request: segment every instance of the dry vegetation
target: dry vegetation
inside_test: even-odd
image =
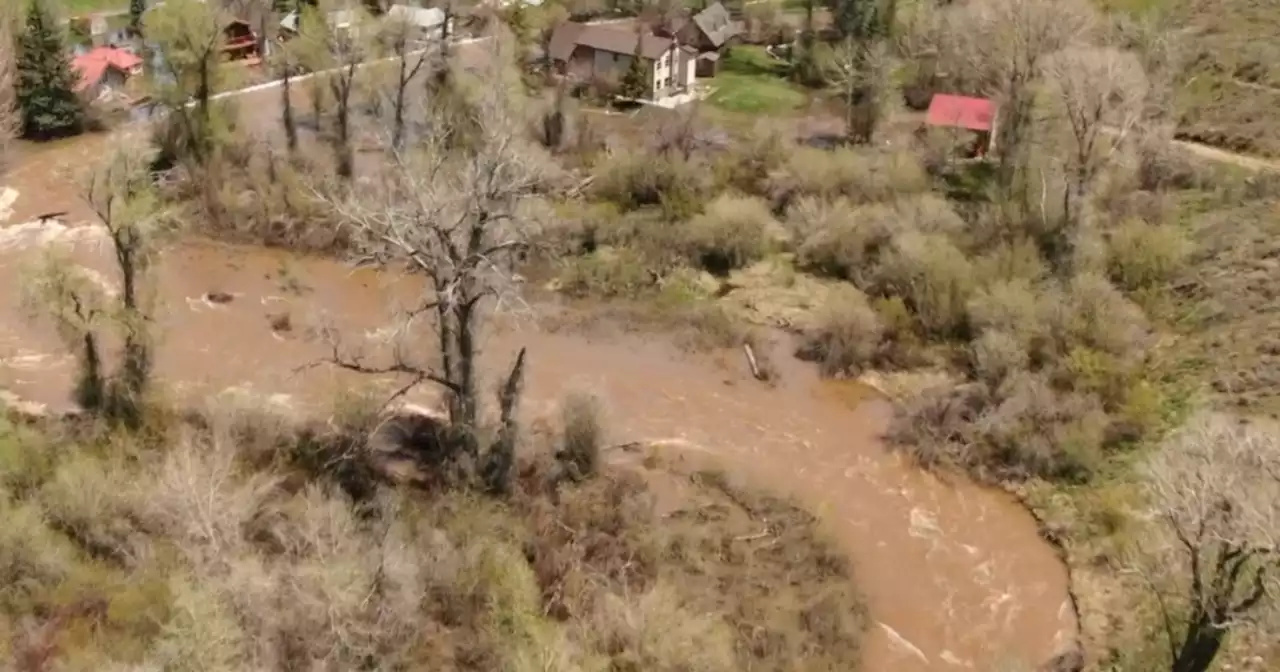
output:
[[[134,669],[742,670],[846,670],[857,655],[863,613],[843,556],[819,538],[815,519],[789,504],[739,488],[717,473],[604,463],[595,406],[583,399],[566,402],[564,430],[537,439],[510,495],[499,501],[471,491],[392,488],[377,481],[357,456],[371,418],[357,406],[334,414],[355,426],[326,429],[300,427],[247,399],[228,399],[197,415],[137,434],[116,433],[81,424],[0,425],[0,506],[6,522],[0,536],[0,655],[21,670]],[[550,457],[558,444],[566,457]]]
[[[870,96],[885,116],[866,145],[844,141],[859,134],[803,133],[804,123],[701,110],[608,117],[536,90],[503,36],[484,63],[433,58],[416,79],[317,78],[281,99],[283,135],[263,115],[243,114],[256,135],[237,131],[235,111],[206,100],[160,138],[176,168],[163,196],[213,233],[306,249],[353,252],[423,280],[422,304],[402,318],[432,313],[447,353],[467,353],[473,304],[512,293],[518,265],[562,294],[640,323],[684,330],[699,347],[737,346],[750,337],[742,322],[770,323],[797,332],[797,352],[832,377],[941,371],[940,384],[904,395],[889,439],[921,463],[1019,490],[1073,566],[1088,663],[1098,669],[1204,671],[1215,659],[1251,665],[1274,624],[1230,599],[1195,594],[1196,570],[1185,555],[1154,577],[1131,571],[1152,538],[1186,525],[1170,495],[1192,470],[1159,457],[1196,451],[1233,469],[1200,498],[1226,528],[1256,512],[1227,496],[1250,464],[1274,468],[1275,441],[1250,439],[1254,457],[1221,450],[1226,430],[1167,438],[1198,404],[1277,414],[1275,184],[1268,178],[1199,167],[1177,152],[1167,113],[1182,64],[1160,26],[1120,21],[1084,1],[974,0],[964,3],[902,3],[895,43],[876,50],[875,68],[896,68]],[[811,517],[703,476],[691,481],[654,470],[603,467],[595,450],[601,431],[590,399],[566,401],[558,468],[523,464],[501,501],[458,488],[413,495],[368,486],[344,494],[314,468],[333,439],[256,426],[246,435],[217,417],[207,428],[181,425],[144,451],[127,438],[77,437],[50,451],[8,450],[4,485],[15,537],[9,615],[37,615],[38,623],[9,623],[19,655],[78,650],[90,666],[108,658],[178,666],[199,658],[238,667],[437,665],[445,669],[849,669],[861,620],[843,563],[814,539]],[[998,151],[986,162],[958,161],[935,140],[900,132],[886,82],[901,82],[911,104],[939,89],[994,97],[1002,106]],[[469,364],[398,361],[389,370],[436,382],[472,403],[477,395]],[[1228,598],[1253,595],[1239,577],[1255,569],[1267,604],[1275,603],[1274,538],[1246,542],[1261,551],[1224,578]],[[847,98],[855,99],[871,65],[847,53]],[[451,419],[473,430],[480,413],[452,398]],[[330,62],[358,45],[330,45],[311,57]],[[105,483],[160,483],[154,497]],[[1265,469],[1249,494],[1274,492]],[[649,500],[675,487],[674,510]],[[1235,618],[1207,629],[1193,616]],[[376,371],[337,352],[335,364]],[[507,379],[517,398],[522,358]],[[504,392],[502,418],[515,415]]]

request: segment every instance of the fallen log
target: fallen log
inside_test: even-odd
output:
[[[749,367],[754,378],[760,381],[764,381],[768,378],[760,368],[751,345],[744,343],[743,348]]]

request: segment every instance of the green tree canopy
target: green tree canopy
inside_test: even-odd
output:
[[[77,75],[72,70],[64,41],[56,20],[41,0],[32,0],[28,10],[25,27],[17,41],[17,80],[15,88],[23,135],[28,138],[43,139],[77,134],[82,131],[84,124],[84,110],[75,90]]]

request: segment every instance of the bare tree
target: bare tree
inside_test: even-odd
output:
[[[1096,10],[1084,0],[976,0],[946,10],[945,28],[936,33],[942,41],[939,60],[950,65],[945,77],[962,89],[994,97],[999,105],[999,123],[996,133],[994,153],[998,163],[997,180],[1007,193],[1017,189],[1018,172],[1024,163],[1033,124],[1034,100],[1045,56],[1064,48],[1088,32],[1096,24]]]
[[[281,122],[286,138],[287,147],[290,152],[297,151],[298,138],[297,123],[293,106],[293,88],[292,83],[293,75],[299,64],[299,60],[296,47],[290,44],[282,44],[273,53],[271,57],[271,63],[281,82]]]
[[[522,103],[511,99],[506,58],[511,50],[509,40],[494,40],[486,69],[477,75],[484,83],[470,104],[475,123],[468,143],[451,142],[452,127],[442,123],[429,124],[430,133],[393,155],[395,161],[386,171],[347,191],[345,197],[326,200],[355,235],[363,260],[408,273],[424,282],[421,299],[398,315],[392,343],[393,363],[383,366],[367,365],[359,353],[344,352],[334,339],[331,362],[345,369],[372,374],[400,373],[410,380],[392,399],[423,383],[432,383],[444,389],[451,428],[451,455],[473,465],[481,456],[477,432],[482,418],[478,366],[485,321],[490,311],[513,297],[513,261],[528,246],[532,223],[518,215],[517,204],[545,175],[549,166],[542,151],[523,137]],[[485,455],[481,471],[490,488],[502,488],[511,465],[512,427],[508,427]],[[509,375],[501,399],[504,427],[513,420],[523,368],[523,354]],[[412,352],[420,321],[431,320],[434,332],[433,357]]]
[[[80,366],[76,394],[77,402],[88,411],[101,412],[132,427],[138,426],[151,377],[153,355],[151,337],[151,292],[145,281],[153,260],[162,218],[154,198],[148,165],[151,157],[133,145],[118,149],[93,171],[85,187],[84,198],[95,211],[106,230],[119,276],[119,291],[101,287],[88,273],[71,265],[68,261],[53,258],[38,271],[26,288],[28,304],[49,315],[65,342],[76,354]],[[109,323],[118,330],[121,349],[119,370],[110,376],[104,375],[98,330]]]
[[[133,419],[146,394],[151,375],[153,357],[150,328],[152,303],[151,288],[144,283],[153,262],[161,218],[153,192],[148,155],[134,148],[125,148],[118,151],[93,172],[86,187],[85,199],[95,211],[109,236],[121,286],[115,318],[122,332],[121,368],[116,378],[118,389],[111,396],[120,406],[120,416]]]
[[[98,330],[108,318],[108,300],[103,289],[94,282],[92,277],[63,257],[49,254],[25,281],[23,287],[23,303],[32,315],[50,320],[63,344],[74,356],[77,366],[73,401],[83,409],[92,413],[101,412],[105,406],[106,384]]]
[[[187,152],[197,165],[203,165],[211,156],[225,121],[213,112],[213,98],[223,83],[226,71],[221,66],[224,38],[222,16],[214,7],[197,0],[171,0],[149,12],[145,18],[146,34],[159,50],[166,71],[155,79],[158,100],[166,109],[178,135],[169,139],[174,146],[166,148],[176,153]]]
[[[1207,672],[1233,632],[1252,626],[1266,626],[1280,604],[1280,429],[1273,425],[1258,425],[1223,416],[1198,417],[1150,458],[1143,471],[1153,517],[1165,533],[1149,546],[1157,572],[1143,571],[1160,607],[1172,672]]]
[[[1141,65],[1133,54],[1110,48],[1072,46],[1049,56],[1044,62],[1045,80],[1070,141],[1065,163],[1067,183],[1063,191],[1063,230],[1067,235],[1065,249],[1070,250],[1086,219],[1085,212],[1086,200],[1101,170],[1112,161],[1117,150],[1126,140],[1143,115],[1147,90],[1147,81]],[[1072,255],[1064,256],[1069,268]]]
[[[399,150],[403,148],[405,128],[405,115],[409,85],[432,57],[431,50],[424,48],[414,49],[422,43],[416,39],[422,29],[403,16],[389,15],[383,21],[381,39],[383,46],[397,61],[397,72],[394,95],[392,129],[392,149]]]
[[[839,91],[845,107],[846,141],[855,144],[864,144],[870,142],[882,113],[889,84],[890,65],[888,52],[883,41],[864,43],[847,37],[831,53],[827,63],[823,63],[828,82]]]
[[[334,104],[334,129],[331,137],[339,176],[350,179],[354,173],[354,162],[351,144],[353,94],[355,90],[358,68],[368,55],[366,42],[369,17],[360,9],[349,9],[357,18],[348,26],[333,25],[321,11],[313,8],[304,8],[300,29],[304,62],[314,71],[324,71],[323,79],[327,82]]]

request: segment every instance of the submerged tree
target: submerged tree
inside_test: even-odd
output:
[[[134,428],[140,424],[151,377],[153,354],[150,325],[152,303],[148,276],[162,219],[152,192],[148,155],[133,147],[118,149],[92,172],[83,195],[105,227],[119,278],[118,289],[101,286],[93,275],[63,259],[51,257],[26,285],[28,305],[49,316],[67,345],[76,355],[79,366],[75,400],[86,410],[104,415]],[[101,329],[109,325],[116,330],[121,347],[118,370],[109,376],[104,373],[101,349]]]
[[[7,13],[0,12],[0,175],[6,169],[9,158],[8,153],[11,141],[20,130],[20,114],[16,99],[14,86],[16,77],[15,62],[15,48],[10,18]]]
[[[170,135],[166,140],[166,151],[180,157],[189,157],[197,165],[203,166],[210,160],[220,139],[225,133],[228,121],[214,109],[214,97],[224,84],[226,70],[221,65],[224,34],[220,16],[214,7],[199,0],[170,0],[147,14],[145,27],[148,37],[157,47],[165,68],[155,76],[157,97],[168,113]]]
[[[414,39],[419,30],[417,26],[403,16],[391,15],[383,19],[381,42],[387,53],[396,59],[397,67],[392,114],[392,147],[397,150],[403,148],[408,100],[409,86],[432,57],[433,50],[440,47],[433,44],[431,49],[413,49],[418,44]]]
[[[1277,609],[1280,605],[1280,428],[1219,416],[1197,418],[1151,458],[1143,471],[1153,519],[1161,532],[1145,549],[1151,553],[1143,572],[1161,610],[1171,672],[1205,672],[1210,669],[1233,633],[1253,635],[1263,641],[1275,641]],[[1250,628],[1273,628],[1251,633]]]
[[[317,78],[327,84],[328,92],[332,97],[334,126],[330,137],[339,176],[350,179],[354,173],[354,159],[351,144],[353,95],[355,91],[358,68],[367,56],[369,51],[365,40],[368,17],[359,9],[351,10],[357,18],[352,26],[337,26],[330,23],[320,9],[304,8],[300,25],[301,37],[299,47],[303,63],[313,71],[325,73]]]
[[[504,489],[512,462],[514,420],[523,368],[523,351],[507,377],[500,396],[502,427],[496,442],[481,450],[482,396],[480,392],[479,360],[486,321],[495,307],[512,297],[514,259],[528,246],[531,222],[519,216],[516,205],[548,172],[542,151],[524,138],[520,103],[509,96],[520,82],[510,82],[508,40],[496,40],[481,79],[486,85],[474,89],[470,107],[475,127],[468,143],[455,143],[448,137],[453,131],[448,124],[430,123],[431,132],[392,154],[394,165],[359,188],[348,187],[344,196],[327,200],[350,229],[365,261],[404,271],[422,282],[422,297],[398,315],[391,346],[394,362],[383,366],[368,365],[359,353],[345,352],[334,339],[332,363],[347,369],[370,374],[405,374],[410,380],[392,399],[423,383],[434,383],[445,392],[450,430],[440,443],[450,448],[433,459],[440,468],[451,465],[481,479],[489,489]],[[434,333],[427,357],[413,344],[421,321],[431,321]]]
[[[77,78],[71,67],[66,47],[56,20],[46,6],[44,0],[30,0],[25,25],[17,40],[17,76],[15,88],[16,101],[21,113],[22,134],[28,138],[45,139],[77,134],[82,131],[84,123],[84,111],[76,92]]]

